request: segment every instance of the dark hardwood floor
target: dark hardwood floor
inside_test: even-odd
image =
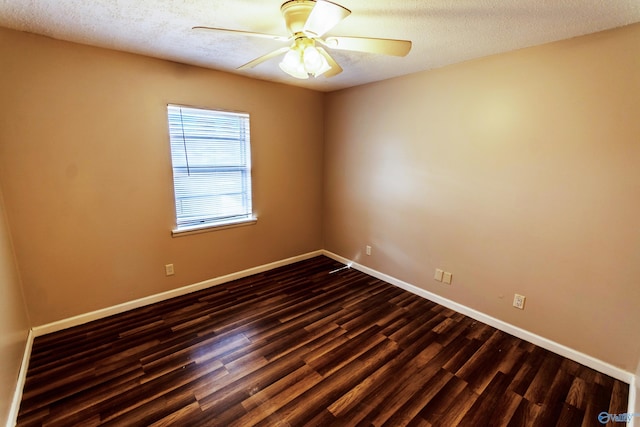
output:
[[[328,274],[342,265],[326,257],[319,257],[35,339],[17,425],[21,426],[168,425],[185,426],[298,426],[302,425],[395,426],[601,426],[597,417],[600,412],[623,413],[627,411],[628,385],[350,268]]]

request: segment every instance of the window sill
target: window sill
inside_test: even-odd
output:
[[[230,222],[216,223],[211,223],[203,225],[196,225],[187,227],[172,229],[172,237],[180,237],[188,235],[197,234],[244,226],[256,224],[257,222],[257,217],[248,218]]]

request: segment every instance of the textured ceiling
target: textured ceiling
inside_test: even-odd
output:
[[[196,25],[219,27],[248,31],[287,35],[280,11],[281,0],[0,0],[0,26],[44,35],[58,39],[146,55],[323,91],[335,90],[438,67],[471,59],[596,32],[640,21],[640,0],[336,0],[353,13],[326,35],[336,35],[404,39],[413,41],[413,48],[405,58],[334,50],[330,53],[345,71],[335,77],[298,80],[287,75],[278,68],[279,59],[273,59],[249,70],[237,71],[238,66],[287,44],[279,41],[222,33],[191,30]]]

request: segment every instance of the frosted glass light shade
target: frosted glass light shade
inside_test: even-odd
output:
[[[329,70],[331,68],[328,63],[325,57],[313,46],[309,46],[304,49],[302,56],[305,70],[310,74],[314,76],[318,76]]]
[[[304,38],[299,38],[288,50],[279,64],[280,68],[288,74],[296,78],[303,79],[307,79],[310,75],[316,77],[321,75],[332,68],[325,57],[314,45],[312,40]]]
[[[290,49],[285,55],[283,59],[279,64],[280,68],[285,72],[293,77],[301,79],[308,79],[308,74],[305,69],[303,59],[302,60],[303,53],[301,50],[295,49]]]

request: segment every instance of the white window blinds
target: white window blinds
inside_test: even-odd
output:
[[[199,109],[168,104],[168,117],[175,196],[177,229],[232,223],[252,218],[250,135],[249,114]]]

